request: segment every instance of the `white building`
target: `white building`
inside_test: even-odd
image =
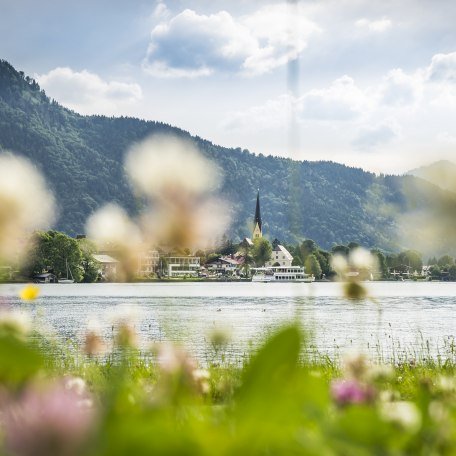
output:
[[[171,277],[185,277],[183,276],[197,277],[200,266],[200,258],[191,256],[174,256],[166,258],[168,265],[168,276]]]
[[[215,274],[230,275],[234,275],[239,267],[243,263],[237,259],[227,256],[223,256],[214,259],[206,263],[205,266],[208,272]]]
[[[140,253],[138,257],[138,268],[137,272],[138,276],[145,277],[149,276],[155,273],[158,267],[160,258],[158,250],[148,250],[148,251]]]
[[[117,268],[119,264],[119,261],[108,255],[104,254],[96,254],[92,257],[100,264],[99,271],[103,279],[108,280],[115,280],[117,275]]]
[[[293,257],[290,253],[285,247],[281,245],[277,245],[272,251],[271,258],[270,260],[266,262],[265,267],[271,267],[275,265],[284,266],[288,267],[292,266]]]

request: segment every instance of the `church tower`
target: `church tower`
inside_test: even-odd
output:
[[[254,221],[254,227],[253,231],[252,240],[263,237],[262,236],[262,223],[260,209],[259,191],[258,189],[257,196],[256,207]]]

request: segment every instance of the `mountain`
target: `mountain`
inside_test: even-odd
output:
[[[456,193],[456,164],[447,160],[441,160],[430,165],[421,167],[410,171],[407,174],[419,177],[426,180],[443,189]]]
[[[56,227],[72,235],[83,232],[85,221],[90,214],[105,203],[113,201],[119,203],[133,215],[140,210],[141,202],[136,199],[124,175],[123,160],[125,152],[131,144],[151,135],[160,134],[172,134],[194,141],[203,154],[215,161],[224,172],[224,181],[218,193],[230,203],[232,222],[228,235],[236,240],[250,234],[255,207],[256,189],[260,189],[264,233],[272,239],[276,237],[283,242],[292,242],[309,237],[327,249],[334,244],[354,241],[366,246],[393,250],[411,243],[410,226],[402,223],[404,216],[433,209],[442,202],[446,208],[456,206],[455,196],[415,176],[378,176],[362,170],[331,162],[301,162],[283,158],[253,154],[240,148],[225,148],[163,123],[123,117],[83,116],[67,109],[47,97],[34,80],[17,71],[7,61],[0,61],[0,149],[9,150],[27,157],[43,172],[57,198],[60,214]]]

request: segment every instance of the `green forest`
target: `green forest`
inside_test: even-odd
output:
[[[250,235],[257,187],[260,189],[263,220],[263,232],[269,239],[280,238],[283,242],[294,243],[311,238],[325,249],[352,241],[368,247],[376,247],[389,251],[414,247],[402,244],[405,236],[397,237],[398,227],[396,216],[410,210],[434,208],[436,199],[447,207],[456,208],[456,196],[414,176],[379,176],[362,170],[331,162],[304,162],[252,153],[245,149],[222,147],[167,124],[124,117],[82,116],[59,105],[57,101],[50,99],[34,80],[4,61],[0,61],[0,150],[7,150],[26,156],[43,172],[58,201],[59,217],[54,228],[72,235],[83,233],[86,218],[104,203],[117,201],[133,215],[141,210],[142,201],[135,197],[124,175],[123,164],[124,154],[130,145],[151,135],[172,134],[194,141],[201,151],[218,165],[225,177],[218,192],[229,203],[232,223],[226,236],[236,241]],[[404,187],[413,198],[406,197]]]

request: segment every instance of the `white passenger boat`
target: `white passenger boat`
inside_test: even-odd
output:
[[[315,277],[312,275],[306,274],[303,267],[297,266],[271,266],[273,267],[256,268],[252,268],[253,275],[252,278],[252,282],[274,282],[278,283],[283,282],[300,282],[309,283],[315,281]]]

